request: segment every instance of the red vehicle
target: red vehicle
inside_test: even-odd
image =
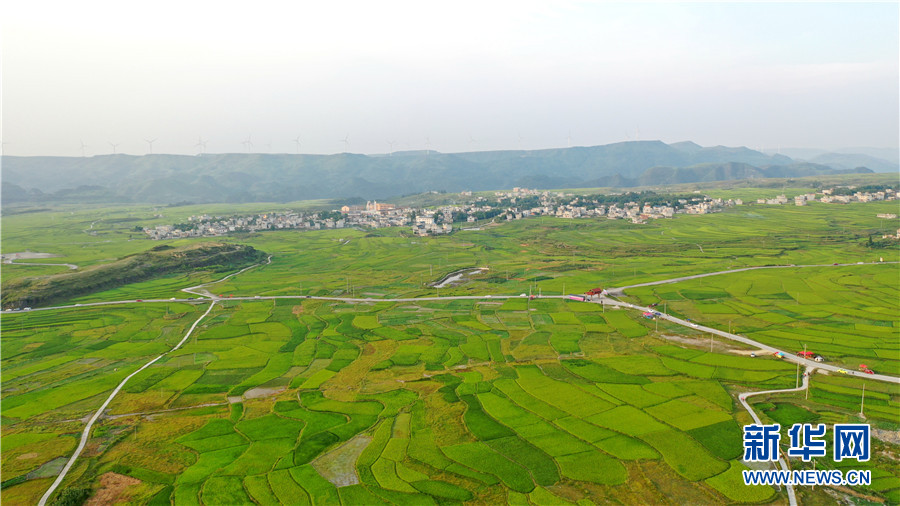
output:
[[[875,374],[873,370],[869,369],[865,369],[861,372],[863,372],[867,374]]]
[[[593,288],[595,289],[588,290],[585,294],[588,298],[592,298],[595,296],[602,296],[602,294],[604,290],[601,288]]]

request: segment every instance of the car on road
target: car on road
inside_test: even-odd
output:
[[[259,297],[261,296],[258,295],[254,296],[254,298],[261,298]]]
[[[875,374],[873,370],[869,369],[864,369],[863,371],[864,373],[873,375]]]
[[[174,297],[172,297],[168,300],[173,301],[177,299]]]
[[[142,302],[144,301],[140,299],[136,299],[138,300],[135,300],[135,302]]]
[[[76,307],[82,306],[82,304],[80,303],[75,304]]]
[[[486,298],[490,298],[493,296],[491,295],[485,295]]]
[[[847,371],[843,369],[838,369],[837,372],[843,374],[848,374],[848,371]]]

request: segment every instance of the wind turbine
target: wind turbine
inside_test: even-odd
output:
[[[469,142],[472,147],[473,151],[475,149],[473,148],[477,145],[477,142],[471,134],[469,134]]]
[[[350,133],[346,134],[344,139],[339,142],[343,142],[345,145],[345,152],[348,153],[350,148],[349,147],[351,143],[350,144],[349,138],[349,134]]]
[[[145,139],[145,140],[149,145],[149,154],[152,154],[153,152],[152,148],[153,144],[157,139],[155,138],[151,140]]]
[[[200,154],[203,154],[205,150],[208,140],[206,141],[202,140],[202,136],[198,136],[198,143],[194,145],[200,148]]]
[[[425,154],[426,160],[429,153],[431,144],[430,138],[427,135],[425,138],[425,148],[426,146]]]
[[[251,135],[248,134],[248,136],[246,140],[241,142],[247,147],[247,150],[249,154],[253,145],[253,144],[251,140]]]
[[[80,142],[81,145],[82,157],[85,157],[85,148],[88,147],[83,141],[82,139]]]
[[[298,135],[294,140],[294,142],[296,146],[296,153],[299,154],[300,147],[301,145],[301,136]]]
[[[390,148],[389,156],[392,156],[393,150],[393,146],[395,142],[396,141],[385,141],[389,144]]]
[[[109,142],[109,143],[113,150],[113,154],[116,154],[117,150],[117,145],[118,147],[119,143],[115,143]]]

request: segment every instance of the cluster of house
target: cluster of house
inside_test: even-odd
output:
[[[419,236],[423,236],[445,234],[449,234],[453,229],[451,220],[441,223],[436,222],[435,218],[436,212],[426,212],[415,216],[412,226],[413,233]]]
[[[474,223],[485,219],[502,220],[516,220],[534,216],[551,216],[569,219],[599,217],[628,220],[640,224],[652,219],[672,218],[676,214],[705,214],[720,211],[726,207],[744,205],[741,199],[715,199],[702,195],[690,198],[681,198],[669,203],[658,205],[634,202],[610,203],[601,199],[556,192],[541,191],[524,188],[516,188],[507,192],[495,192],[493,201],[482,196],[476,196],[467,204],[444,206],[434,209],[409,208],[371,201],[364,206],[344,206],[339,210],[322,213],[296,213],[291,211],[244,217],[191,216],[187,224],[165,225],[143,229],[153,239],[165,239],[222,235],[234,232],[249,232],[278,229],[301,229],[311,230],[353,227],[360,228],[410,227],[413,233],[420,236],[447,234],[454,230],[453,223]],[[898,199],[898,193],[890,189],[873,192],[858,192],[851,195],[835,195],[833,189],[821,191],[821,197],[816,193],[801,194],[792,198],[797,206],[818,199],[822,202],[862,202]],[[757,204],[785,205],[790,201],[784,194],[772,199],[758,199]],[[461,192],[460,197],[472,197],[472,192]]]
[[[636,202],[627,202],[623,204],[613,204],[607,205],[594,202],[586,202],[577,198],[565,204],[550,204],[526,209],[510,208],[505,214],[505,219],[510,220],[520,219],[531,216],[553,216],[566,219],[597,217],[605,217],[609,219],[626,219],[638,224],[645,223],[651,219],[671,218],[676,214],[705,214],[719,211],[723,208],[742,204],[741,199],[711,199],[707,197],[701,197],[690,200],[684,199],[678,199],[679,206],[640,204]]]
[[[824,203],[837,203],[866,202],[890,200],[897,200],[898,194],[892,189],[886,189],[882,191],[868,192],[863,191],[850,194],[842,194],[834,195],[835,189],[826,189],[821,192],[821,197],[816,193],[810,193],[797,195],[793,197],[794,204],[798,206],[804,206],[809,202],[816,201],[818,196],[818,201]],[[756,200],[758,204],[781,205],[787,204],[790,200],[783,194],[771,199],[761,198]]]
[[[144,232],[152,239],[172,239],[177,238],[219,236],[237,232],[251,232],[264,230],[285,229],[303,229],[342,228],[346,225],[346,221],[342,219],[338,220],[330,219],[318,220],[316,215],[307,215],[302,213],[287,212],[283,213],[267,213],[254,216],[236,217],[229,217],[202,215],[189,217],[187,224],[167,225],[160,225],[153,228],[144,228]]]

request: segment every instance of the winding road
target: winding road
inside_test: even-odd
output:
[[[17,262],[13,260],[9,259],[2,262],[8,264],[14,265],[33,266],[65,266],[72,270],[78,269],[78,266],[74,264],[64,263],[50,263],[28,262]]]
[[[207,316],[215,305],[217,301],[213,300],[204,314],[199,317],[192,325],[181,341],[168,351],[154,358],[132,373],[122,380],[88,422],[82,433],[79,444],[70,458],[56,479],[46,493],[44,494],[39,502],[39,506],[45,506],[47,501],[56,489],[62,482],[84,448],[89,438],[91,430],[94,424],[113,399],[117,396],[120,391],[130,379],[156,362],[165,356],[181,347],[187,340],[193,332],[201,320]]]
[[[803,381],[801,386],[793,389],[773,390],[761,391],[745,393],[739,395],[739,401],[750,414],[754,421],[758,425],[763,425],[762,422],[746,400],[749,397],[760,395],[771,394],[785,393],[801,391],[808,389],[809,383],[809,377],[812,372],[813,368],[808,367],[803,376]],[[794,488],[792,484],[786,484],[789,500],[791,506],[796,506],[797,502]],[[789,469],[783,455],[779,454],[778,463],[786,473]]]
[[[197,326],[220,300],[256,300],[301,299],[335,301],[351,303],[445,301],[456,300],[501,300],[523,297],[514,295],[485,295],[401,298],[364,298],[326,297],[302,295],[250,296],[221,298],[210,292],[206,287],[226,280],[262,264],[256,264],[226,276],[218,280],[182,289],[186,293],[198,296],[198,298],[140,299],[86,303],[32,309],[28,311],[44,311],[68,308],[101,306],[137,303],[181,302],[196,303],[211,302],[206,311],[195,321],[180,342],[171,349],[151,360],[125,378],[112,392],[103,404],[90,419],[82,434],[79,445],[57,478],[39,502],[39,506],[43,506],[65,477],[86,445],[93,425],[114,398],[130,379],[165,356],[181,347],[191,335]],[[830,267],[841,267],[880,264],[880,262],[867,264],[799,265],[749,267],[681,277],[609,289],[606,296],[588,302],[641,311],[654,311],[654,309],[616,300],[613,296],[623,296],[626,289],[664,284],[706,277],[760,269]],[[716,335],[774,353],[783,353],[786,359],[806,366],[808,372],[814,368],[837,372],[843,369],[838,366],[815,362],[746,337],[693,323],[667,314],[661,314],[661,318],[676,324]],[[808,387],[808,375],[804,375],[803,386],[794,389],[763,391],[740,394],[739,400],[758,424],[762,422],[746,401],[751,396],[799,391]],[[900,378],[881,374],[863,375],[850,370],[849,373],[861,378],[900,384]],[[791,506],[797,505],[793,486],[788,486],[788,493]],[[566,299],[566,295],[544,296],[538,298]],[[787,470],[787,463],[779,456],[779,462],[783,470]],[[4,314],[20,311],[4,310]],[[271,263],[271,255],[265,262]]]

